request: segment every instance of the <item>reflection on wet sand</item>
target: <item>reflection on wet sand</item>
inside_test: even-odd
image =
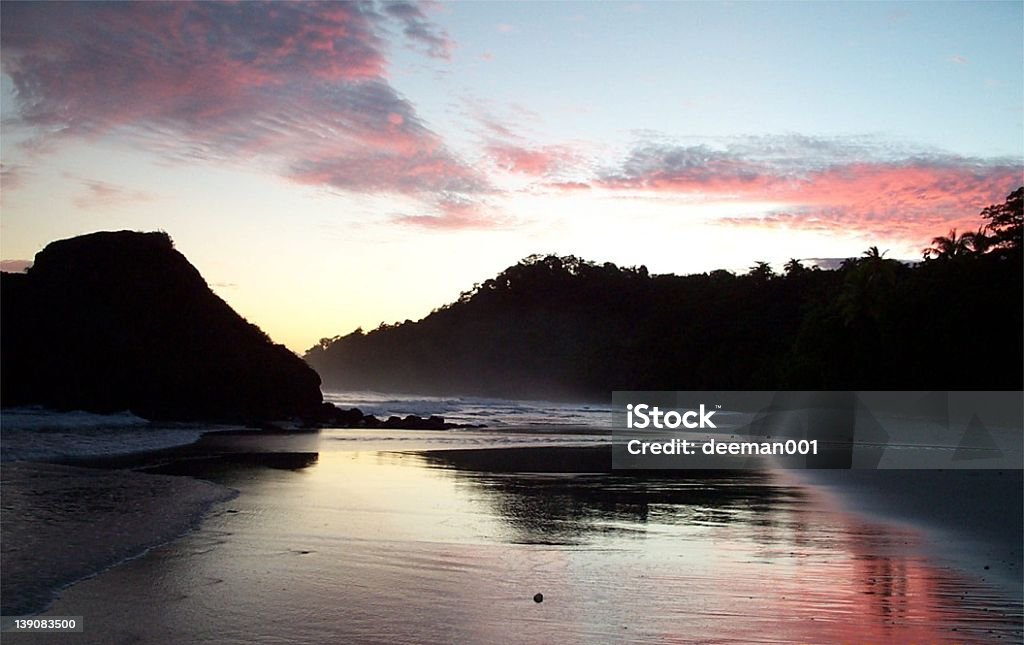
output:
[[[924,559],[916,532],[843,513],[827,495],[771,473],[612,473],[605,470],[607,452],[571,448],[394,453],[327,450],[320,446],[279,445],[294,468],[265,468],[266,457],[240,456],[221,446],[214,453],[147,465],[162,472],[184,472],[239,489],[239,497],[220,507],[197,531],[138,560],[71,588],[49,614],[87,616],[87,629],[77,643],[203,641],[223,643],[282,642],[434,643],[439,642],[508,643],[953,643],[1018,642],[1021,638],[1021,605]],[[62,642],[37,635],[11,637],[11,643]],[[236,446],[236,453],[253,453],[248,444]]]
[[[792,480],[758,472],[661,471],[623,474],[586,472],[601,468],[600,448],[580,460],[554,450],[546,459],[536,459],[534,448],[515,451],[432,451],[421,458],[432,467],[447,469],[481,493],[514,532],[513,540],[529,544],[578,544],[599,540],[610,533],[664,536],[679,528],[676,537],[683,540],[698,526],[721,550],[740,557],[739,563],[765,569],[757,575],[729,575],[729,568],[738,562],[724,562],[710,581],[720,593],[728,588],[746,611],[723,606],[721,616],[734,616],[740,629],[745,621],[760,624],[770,633],[785,625],[785,631],[763,639],[774,641],[782,634],[809,642],[975,642],[1017,640],[1022,636],[1021,599],[1008,598],[991,589],[970,584],[953,571],[935,568],[922,557],[918,532],[866,521],[840,511],[826,495],[794,486]],[[707,633],[706,638],[721,639],[726,633]],[[758,630],[743,631],[754,638]],[[691,630],[677,636],[696,636]]]
[[[558,464],[556,471],[545,472],[544,460],[533,457],[538,452],[577,454],[584,451],[577,449],[530,449],[480,451],[435,451],[424,453],[422,459],[433,467],[449,468],[459,480],[477,487],[503,520],[518,533],[518,541],[525,543],[567,543],[596,531],[636,531],[649,522],[698,526],[743,521],[753,526],[774,524],[773,507],[780,502],[799,493],[794,489],[775,485],[767,475],[751,471],[735,472],[684,472],[644,476],[637,473],[585,472],[595,465],[587,458]],[[527,473],[498,468],[496,473],[483,470],[480,463],[494,457],[532,472]],[[606,457],[607,450],[590,451]],[[486,468],[496,468],[496,464],[487,463]]]

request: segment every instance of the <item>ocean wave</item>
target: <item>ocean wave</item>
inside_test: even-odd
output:
[[[145,553],[149,549],[177,537],[196,525],[203,514],[214,504],[235,497],[236,491],[216,484],[191,478],[71,467],[59,465],[23,463],[6,465],[1,472],[4,492],[4,538],[0,555],[4,570],[1,612],[6,617],[31,614],[44,610],[53,600],[60,589]]]
[[[194,443],[206,432],[213,430],[210,426],[196,424],[156,425],[131,413],[99,414],[78,411],[70,412],[56,412],[36,407],[5,409],[0,417],[0,462],[29,461],[50,461],[63,459],[121,455],[156,450]]]
[[[0,427],[5,431],[18,429],[45,430],[67,428],[114,427],[148,426],[148,421],[127,411],[110,414],[100,414],[82,411],[59,412],[36,406],[26,406],[4,409],[0,415]]]
[[[439,415],[454,423],[485,423],[489,426],[500,427],[565,425],[601,427],[610,427],[612,409],[610,405],[575,402],[557,402],[533,400],[514,400],[478,397],[433,397],[418,395],[403,396],[392,393],[327,391],[323,394],[326,400],[342,408],[356,407],[365,413],[380,417],[414,415],[422,416]]]

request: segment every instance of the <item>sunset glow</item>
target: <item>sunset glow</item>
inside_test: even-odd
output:
[[[1022,9],[1021,3],[410,3],[376,3],[2,3],[2,260],[16,269],[50,241],[102,229],[166,230],[219,295],[276,340],[301,353],[322,337],[423,316],[529,254],[555,252],[667,272],[744,271],[757,259],[780,268],[787,259],[855,257],[874,244],[894,258],[917,259],[933,235],[978,228],[981,207],[1000,202],[1024,180]]]

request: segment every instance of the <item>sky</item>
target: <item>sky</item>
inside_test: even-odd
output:
[[[1001,201],[1024,180],[1024,6],[1019,2],[924,3],[641,2],[94,3],[6,2],[0,4],[0,251],[4,269],[19,269],[50,241],[100,230],[165,230],[221,297],[278,341],[301,353],[321,338],[424,316],[531,253],[559,253],[628,266],[645,265],[653,273],[696,273],[722,268],[742,272],[761,259],[780,269],[787,259],[848,258],[875,244],[894,258],[917,259],[935,235],[978,228],[981,208]]]

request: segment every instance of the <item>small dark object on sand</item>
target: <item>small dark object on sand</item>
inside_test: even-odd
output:
[[[538,593],[534,595],[533,599],[536,603],[540,603],[543,602],[544,597],[542,593]]]

